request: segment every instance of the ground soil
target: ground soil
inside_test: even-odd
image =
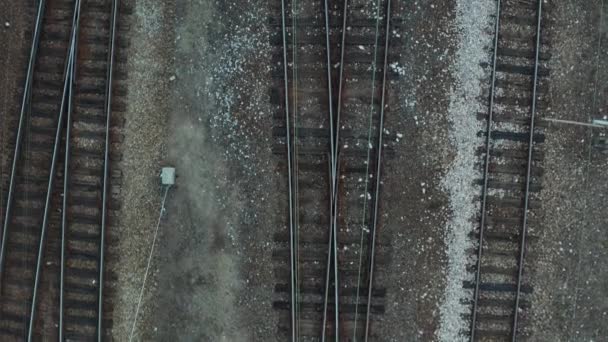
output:
[[[1,201],[0,210],[4,210],[5,188],[10,172],[12,158],[11,147],[14,143],[14,136],[13,131],[19,115],[20,105],[19,88],[27,67],[26,50],[31,41],[31,28],[27,27],[27,22],[30,18],[31,8],[24,3],[0,2],[0,39],[5,47],[0,55],[0,66],[2,70],[0,81],[0,131],[0,170],[1,180],[0,185]]]
[[[544,214],[536,251],[538,259],[532,278],[535,285],[531,322],[532,341],[602,341],[608,334],[604,323],[608,310],[608,302],[605,295],[608,281],[606,250],[608,239],[605,228],[608,218],[602,205],[606,197],[608,156],[591,148],[591,137],[599,133],[598,129],[557,124],[552,124],[547,129],[544,182],[542,196]],[[584,2],[576,1],[560,2],[550,14],[555,23],[550,30],[553,55],[551,61],[550,93],[551,109],[544,113],[545,117],[586,122],[604,115],[606,106],[607,57],[606,40],[606,5],[601,0]]]
[[[388,131],[386,141],[394,150],[394,156],[386,157],[382,177],[383,182],[381,202],[383,215],[380,233],[392,241],[392,257],[383,284],[387,289],[386,312],[375,329],[382,332],[383,340],[389,341],[420,340],[433,340],[439,321],[439,303],[443,295],[446,262],[444,233],[443,229],[449,210],[447,195],[440,184],[449,164],[452,147],[448,139],[448,120],[449,90],[446,86],[451,82],[451,73],[448,69],[454,53],[454,45],[446,42],[454,41],[455,32],[450,30],[455,13],[451,1],[439,1],[432,3],[402,2],[402,7],[395,9],[395,15],[405,19],[394,40],[401,40],[403,46],[398,63],[405,71],[399,79],[389,87],[389,107],[385,126]]]
[[[128,340],[135,317],[135,313],[160,205],[160,191],[159,174],[162,160],[166,159],[166,127],[170,111],[169,104],[166,100],[172,71],[172,59],[169,53],[173,39],[171,35],[172,27],[171,2],[132,1],[124,3],[133,9],[133,15],[128,19],[130,40],[127,56],[128,79],[124,133],[125,139],[121,146],[123,158],[119,166],[123,173],[123,179],[120,195],[122,205],[119,217],[112,228],[120,238],[112,249],[119,258],[115,265],[115,269],[118,279],[115,285],[113,337],[119,341]],[[148,313],[147,306],[143,306],[139,319]],[[150,300],[150,288],[145,293],[144,300]],[[147,283],[154,289],[154,280]]]
[[[192,1],[184,1],[177,3],[154,4],[143,2],[137,4],[135,14],[140,23],[137,33],[145,38],[139,51],[142,57],[153,51],[173,54],[135,61],[142,78],[159,82],[150,89],[159,95],[138,92],[134,97],[149,101],[159,123],[167,123],[167,146],[162,151],[163,164],[176,166],[178,176],[177,185],[169,191],[166,216],[163,220],[153,261],[136,334],[141,340],[165,340],[175,338],[179,340],[234,341],[271,340],[275,334],[276,324],[273,320],[270,297],[272,287],[269,263],[272,226],[266,223],[274,216],[267,213],[278,207],[269,191],[277,174],[270,165],[270,129],[271,111],[264,81],[269,78],[266,55],[268,39],[259,23],[264,20],[266,6],[258,2],[235,1],[223,3]],[[159,182],[153,177],[161,165],[155,162],[151,168],[144,194],[148,192],[152,208],[158,211]],[[131,221],[147,233],[140,244],[149,246],[153,225],[151,221]],[[140,261],[149,253],[144,249],[132,250]],[[145,265],[140,262],[133,277],[139,281]],[[127,291],[125,296],[131,303],[135,297],[135,292]],[[118,340],[125,334],[125,330],[116,334]],[[144,130],[137,134],[144,137],[148,134]]]

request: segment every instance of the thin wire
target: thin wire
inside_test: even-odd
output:
[[[581,122],[570,120],[555,119],[549,118],[540,118],[544,121],[547,121],[555,123],[559,123],[569,125],[583,126],[587,127],[600,128],[607,128],[607,126],[603,125],[590,123],[592,119],[591,114],[589,114],[588,117],[589,122]],[[594,107],[593,104],[592,107]]]
[[[380,17],[380,0],[376,1],[376,23],[375,34],[374,57],[372,67],[371,95],[370,108],[368,123],[367,153],[366,162],[365,186],[363,195],[364,199],[362,210],[359,256],[358,272],[354,323],[353,332],[355,342],[357,338],[357,331],[360,295],[363,252],[363,240],[365,235],[365,231],[367,211],[367,198],[369,179],[369,168],[371,156],[372,125],[373,121],[376,76],[377,70],[377,58],[379,33]],[[381,131],[377,134],[384,134]]]
[[[149,272],[151,265],[152,258],[157,238],[162,217],[165,210],[165,203],[168,192],[171,186],[169,184],[165,189],[162,201],[158,219],[149,254],[146,268],[143,279],[138,301],[135,313],[129,338],[129,342],[133,340],[134,333],[136,326],[138,315],[141,305],[146,282],[148,277]]]

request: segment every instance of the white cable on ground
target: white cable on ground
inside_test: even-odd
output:
[[[133,340],[135,330],[139,311],[141,306],[146,282],[150,268],[154,249],[160,225],[161,219],[165,209],[165,202],[169,189],[172,185],[167,185],[165,190],[161,204],[161,207],[159,215],[158,220],[150,249],[150,252],[148,257],[147,266],[145,271],[141,288],[137,305],[135,313],[129,338],[129,342]]]

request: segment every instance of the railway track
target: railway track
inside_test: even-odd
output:
[[[105,264],[112,259],[107,241],[113,242],[108,223],[119,204],[114,197],[120,187],[120,173],[115,164],[121,161],[117,145],[121,140],[122,112],[125,106],[121,98],[126,92],[120,83],[126,76],[123,66],[124,56],[120,51],[127,42],[116,37],[127,27],[119,27],[118,12],[129,12],[115,0],[47,0],[36,3],[36,17],[29,66],[23,85],[20,116],[15,120],[15,130],[11,174],[4,178],[8,184],[2,194],[3,216],[0,268],[0,340],[12,341],[52,339],[67,340],[100,340],[108,338],[112,308],[105,295],[110,289],[114,276]]]
[[[283,227],[274,237],[277,247],[273,254],[277,282],[273,307],[283,312],[278,329],[293,340],[366,340],[374,335],[370,325],[384,310],[385,287],[375,279],[389,260],[390,245],[387,238],[378,233],[380,179],[382,160],[384,155],[382,137],[388,81],[398,75],[388,70],[391,27],[391,1],[345,1],[325,2],[303,1],[282,1],[275,4],[278,16],[269,20],[276,35],[273,39],[277,69],[273,72],[274,84],[270,94],[278,111],[275,116],[275,153],[279,156],[282,169],[287,176],[286,189],[286,220],[280,223]]]
[[[548,86],[545,79],[549,72],[545,65],[550,56],[547,36],[544,32],[547,22],[544,15],[549,4],[542,0],[497,0],[491,83],[489,93],[489,113],[481,113],[477,116],[487,123],[486,142],[480,153],[484,160],[483,169],[480,225],[475,234],[479,243],[476,252],[476,263],[472,268],[475,274],[474,283],[465,283],[465,287],[473,290],[470,333],[470,341],[481,341],[516,340],[530,335],[525,328],[532,290],[529,274],[533,269],[528,256],[534,243],[535,234],[539,229],[535,214],[540,207],[539,198],[543,173],[543,159],[544,125],[539,120],[548,104],[545,96]]]

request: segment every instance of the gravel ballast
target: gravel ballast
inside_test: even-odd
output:
[[[456,154],[449,171],[441,183],[449,194],[449,198],[451,215],[444,233],[444,237],[447,248],[448,268],[443,299],[440,307],[441,317],[438,339],[442,341],[463,341],[467,339],[460,333],[467,330],[467,321],[462,317],[470,311],[469,306],[462,304],[462,300],[471,297],[471,292],[463,289],[463,282],[472,279],[466,268],[471,259],[466,251],[475,246],[469,236],[475,226],[474,221],[479,210],[474,198],[479,194],[479,188],[473,184],[474,180],[481,177],[480,170],[476,167],[477,157],[474,150],[484,142],[476,134],[482,128],[482,124],[476,118],[476,114],[485,110],[488,105],[478,100],[482,93],[482,84],[486,79],[487,74],[479,64],[488,60],[487,47],[491,45],[492,37],[488,32],[494,8],[491,2],[462,0],[457,2],[456,11],[456,29],[459,33],[459,42],[453,67],[455,78],[455,83],[451,92],[451,99],[448,111],[451,124],[450,141],[456,148]]]

